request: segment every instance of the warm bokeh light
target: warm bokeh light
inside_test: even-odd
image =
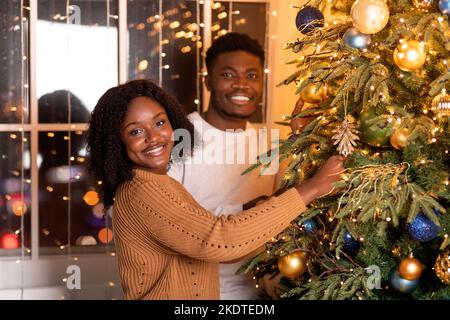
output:
[[[149,65],[148,61],[144,59],[145,60],[141,60],[138,64],[138,70],[142,72],[143,71],[147,69]]]
[[[14,201],[12,204],[12,210],[15,216],[21,216],[27,212],[27,208],[26,204],[19,200],[20,201]]]
[[[95,191],[87,191],[83,197],[83,199],[86,203],[87,204],[91,206],[94,206],[98,204],[100,200],[97,192]]]
[[[19,242],[18,237],[16,234],[12,233],[7,233],[2,236],[1,239],[0,244],[1,242],[1,248],[6,249],[17,249],[19,246]]]
[[[89,236],[81,236],[76,239],[76,245],[81,246],[92,246],[97,245],[97,243],[96,239],[92,236],[88,235]]]
[[[106,244],[112,241],[113,237],[113,234],[111,229],[105,227],[100,230],[98,234],[98,238],[100,242]]]
[[[190,46],[186,46],[182,48],[181,47],[181,52],[183,53],[187,53],[191,52],[191,48]]]

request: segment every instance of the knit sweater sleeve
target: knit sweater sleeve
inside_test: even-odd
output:
[[[224,262],[239,258],[251,252],[259,247],[286,228],[292,220],[305,210],[305,205],[297,191],[293,189],[287,191],[280,196],[271,198],[267,201],[253,208],[234,215],[216,217],[193,200],[182,196],[186,192],[181,184],[175,183],[175,187],[152,180],[139,183],[130,194],[133,198],[133,205],[137,205],[137,209],[147,229],[155,239],[165,246],[180,254],[211,262]]]

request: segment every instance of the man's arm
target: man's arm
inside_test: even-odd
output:
[[[259,202],[267,200],[269,197],[270,196],[262,195],[248,202],[243,205],[243,210],[247,210],[256,206]]]

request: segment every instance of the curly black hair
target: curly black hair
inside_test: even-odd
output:
[[[173,130],[184,129],[188,131],[191,136],[191,152],[194,145],[194,126],[188,119],[184,110],[177,100],[151,81],[147,80],[134,80],[107,90],[99,100],[91,115],[87,137],[87,149],[90,154],[89,169],[92,175],[98,180],[102,181],[100,193],[106,211],[112,205],[117,187],[123,182],[132,179],[132,163],[129,159],[120,137],[120,130],[130,102],[137,97],[145,96],[159,103],[166,111]],[[174,141],[176,145],[182,141]]]
[[[205,59],[208,73],[211,74],[214,62],[219,55],[224,53],[236,51],[243,51],[251,54],[256,56],[260,59],[262,67],[264,66],[265,54],[264,50],[257,40],[251,38],[245,34],[234,32],[230,32],[218,38],[213,42],[211,46],[207,51]]]

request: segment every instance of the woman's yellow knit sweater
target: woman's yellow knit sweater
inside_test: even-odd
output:
[[[280,196],[272,198],[260,205],[235,215],[216,217],[198,204],[181,184],[166,175],[158,175],[142,169],[133,169],[133,180],[124,183],[118,188],[115,199],[113,218],[113,223],[119,270],[125,299],[219,299],[219,262],[225,262],[237,259],[258,248],[288,226],[292,220],[305,210],[305,206],[296,189],[290,189]],[[210,183],[220,183],[215,180]]]

